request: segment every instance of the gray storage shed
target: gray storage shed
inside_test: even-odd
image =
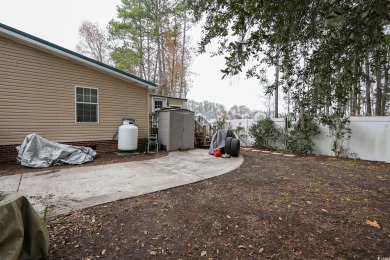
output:
[[[194,148],[194,127],[195,125],[194,112],[186,109],[169,109],[165,110],[159,110],[158,141],[167,151],[171,151],[183,148]]]

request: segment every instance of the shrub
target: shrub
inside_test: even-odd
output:
[[[249,134],[254,140],[254,146],[256,147],[268,149],[274,149],[274,147],[273,146],[278,139],[280,135],[279,131],[275,125],[274,121],[270,118],[264,118],[266,119],[261,119],[251,126],[249,130]]]
[[[307,115],[300,115],[300,116],[297,122],[292,124],[292,128],[289,132],[288,136],[287,149],[296,154],[307,154],[313,152],[314,144],[311,138],[319,133],[320,133],[316,120],[313,116]]]
[[[340,116],[340,115],[335,113],[330,115],[323,115],[320,120],[322,124],[328,126],[329,132],[328,137],[332,137],[332,144],[331,149],[334,153],[336,158],[342,156],[340,155],[346,156],[346,152],[350,149],[344,148],[344,142],[350,139],[351,135],[351,130],[348,126],[350,122],[349,117],[344,116]]]
[[[216,121],[213,126],[217,129],[216,130],[226,129],[225,128],[226,122],[226,117],[220,117],[216,119]]]

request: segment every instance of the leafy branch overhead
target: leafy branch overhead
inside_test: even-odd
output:
[[[389,59],[389,12],[390,2],[385,0],[330,1],[320,0],[263,1],[253,0],[196,0],[187,2],[194,11],[195,19],[204,22],[204,34],[199,44],[199,52],[206,52],[206,47],[214,40],[218,41],[218,54],[225,56],[225,67],[222,71],[224,76],[237,74],[245,70],[248,77],[256,77],[262,81],[266,81],[264,69],[273,66],[278,67],[282,75],[279,83],[268,85],[267,93],[271,93],[279,86],[283,86],[283,91],[291,93],[295,109],[300,113],[328,113],[332,111],[344,112],[348,111],[352,114],[365,113],[371,116],[371,107],[375,106],[375,115],[384,115],[389,102],[388,75]],[[376,85],[375,95],[372,99],[370,72],[374,72]],[[361,102],[362,92],[361,82],[367,82],[366,98]],[[362,70],[368,62],[368,71]],[[365,101],[365,109],[361,108]]]

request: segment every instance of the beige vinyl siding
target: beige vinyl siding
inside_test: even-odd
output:
[[[182,106],[180,107],[184,108],[184,101],[180,99],[168,99],[169,106]]]
[[[147,138],[148,114],[148,89],[133,85],[124,81],[72,62],[18,43],[0,36],[0,145],[20,144],[26,135],[34,132],[54,141],[61,142],[110,140],[115,133],[123,117],[133,117],[139,129],[139,138]],[[75,123],[75,86],[97,88],[99,92],[99,123]]]
[[[181,106],[182,108],[186,108],[185,107],[184,105],[185,101],[181,99],[178,99],[166,97],[150,96],[149,111],[151,112],[153,109],[153,98],[158,99],[166,99],[167,101],[168,106]]]

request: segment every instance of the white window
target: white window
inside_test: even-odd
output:
[[[98,89],[92,88],[80,87],[76,87],[75,99],[76,101],[76,122],[87,123],[94,122],[92,123],[97,123],[99,119],[98,116],[99,107],[98,106]]]
[[[159,100],[155,100],[155,104],[154,102],[155,106],[155,110],[159,110],[163,108],[163,101]]]
[[[165,98],[159,98],[153,97],[152,100],[152,112],[154,112],[166,107],[167,107],[167,99]]]

